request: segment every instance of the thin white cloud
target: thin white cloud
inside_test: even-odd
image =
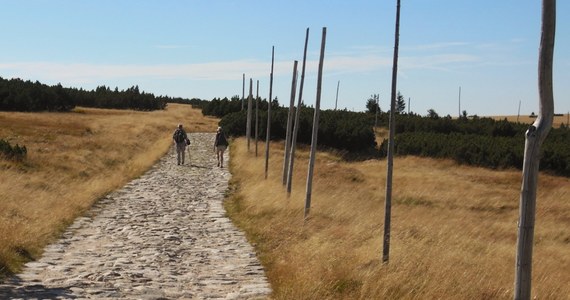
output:
[[[244,73],[249,77],[256,78],[267,76],[270,71],[270,62],[255,60],[235,60],[237,61],[214,62],[194,64],[168,64],[146,65],[131,64],[119,65],[108,64],[104,65],[83,63],[75,64],[52,62],[26,62],[0,63],[0,77],[16,78],[54,82],[64,82],[68,84],[81,84],[111,80],[131,78],[135,81],[142,78],[153,79],[211,80],[235,80],[235,78],[241,78]],[[359,56],[332,55],[325,58],[324,67],[326,72],[343,73],[362,73],[391,68],[392,60],[391,54],[386,56],[368,54]],[[448,70],[451,65],[459,63],[465,63],[477,61],[477,57],[469,55],[457,54],[446,54],[448,55],[410,56],[401,58],[400,68],[405,70],[422,69]],[[290,76],[292,69],[292,62],[286,61],[280,61],[275,64],[275,76],[285,75]],[[308,75],[316,73],[318,66],[318,60],[309,60],[307,64],[306,71]],[[301,70],[300,61],[298,70]]]

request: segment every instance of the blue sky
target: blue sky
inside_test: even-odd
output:
[[[260,81],[259,94],[264,98],[269,97],[269,76],[271,64],[271,47],[275,46],[274,94],[282,104],[289,103],[293,61],[302,59],[306,27],[310,29],[308,57],[303,99],[309,105],[315,105],[317,74],[322,28],[327,26],[327,32],[321,104],[323,108],[334,108],[337,84],[340,80],[338,107],[361,111],[371,94],[380,94],[380,107],[387,111],[390,96],[396,1],[300,0],[277,1],[269,0],[186,0],[97,0],[22,0],[16,1],[0,0],[3,14],[0,23],[3,33],[0,42],[0,77],[38,80],[43,83],[91,89],[101,85],[126,89],[134,85],[149,93],[177,97],[211,99],[215,97],[229,97],[242,94],[242,74],[254,81]],[[537,63],[540,34],[541,0],[464,1],[450,0],[402,0],[398,82],[398,89],[411,104],[411,111],[424,115],[430,107],[440,114],[456,116],[459,112],[458,101],[461,86],[461,109],[476,115],[516,115],[520,100],[521,114],[538,113]],[[555,111],[560,114],[570,111],[570,25],[570,2],[558,0],[554,76]]]

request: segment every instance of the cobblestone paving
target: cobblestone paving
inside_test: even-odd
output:
[[[226,167],[217,168],[213,145],[214,134],[206,133],[191,134],[190,158],[186,157],[186,164],[177,166],[174,148],[143,176],[130,182],[126,186],[102,199],[92,210],[91,217],[78,218],[58,242],[47,247],[42,258],[37,261],[28,263],[22,273],[0,284],[0,299],[265,299],[272,293],[263,270],[246,238],[225,215],[222,203],[230,175]],[[229,158],[226,151],[226,165]]]

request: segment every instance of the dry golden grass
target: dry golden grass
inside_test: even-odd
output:
[[[78,108],[68,113],[24,113],[0,112],[0,138],[7,140],[12,144],[26,145],[28,152],[27,159],[22,163],[11,162],[0,160],[0,275],[19,270],[24,261],[38,256],[46,244],[54,240],[62,230],[103,196],[143,173],[166,153],[172,142],[171,135],[178,123],[183,123],[188,132],[215,131],[218,119],[203,117],[200,110],[184,105],[171,104],[165,111],[144,112]]]
[[[283,143],[272,143],[268,180],[264,179],[264,157],[247,153],[244,139],[237,139],[231,146],[232,193],[225,206],[235,223],[246,231],[250,239],[255,245],[274,290],[274,299],[512,299],[519,197],[521,176],[519,171],[497,171],[458,165],[451,161],[409,157],[395,158],[390,262],[387,266],[381,263],[386,169],[385,161],[344,162],[334,155],[322,152],[317,155],[310,218],[304,223],[303,214],[308,154],[305,148],[298,152],[292,193],[289,199],[281,183]],[[540,299],[570,299],[570,179],[541,174],[537,208],[533,278],[533,294]]]
[[[532,118],[527,115],[522,116],[518,117],[516,115],[514,116],[498,116],[490,117],[497,120],[502,120],[506,119],[511,122],[517,122],[517,121],[524,124],[532,124],[536,119],[537,118]],[[564,114],[560,116],[554,116],[553,123],[553,127],[557,128],[561,126],[562,122],[566,125],[568,125],[569,121],[568,123],[569,116],[568,114]]]

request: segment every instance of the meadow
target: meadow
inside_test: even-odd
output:
[[[79,107],[68,113],[34,113],[0,112],[0,137],[12,144],[26,145],[28,151],[27,158],[22,162],[0,160],[0,276],[19,271],[24,262],[37,258],[45,246],[56,239],[73,220],[86,212],[98,199],[144,173],[168,150],[172,142],[172,134],[178,123],[183,123],[188,132],[215,131],[219,119],[203,117],[200,111],[188,105],[170,104],[166,110],[147,112],[124,110],[89,109]]]
[[[386,265],[381,262],[386,165],[384,159],[347,162],[334,152],[321,151],[317,155],[311,213],[306,221],[303,217],[308,154],[307,146],[301,146],[297,152],[292,194],[288,197],[281,183],[283,142],[272,142],[268,180],[264,178],[264,142],[259,145],[259,156],[255,157],[253,149],[248,152],[243,137],[232,140],[230,166],[233,176],[225,205],[229,216],[248,236],[265,268],[274,291],[273,299],[512,299],[516,237],[521,174],[515,170],[493,170],[459,165],[449,160],[438,160],[408,156],[395,158],[390,262]],[[146,112],[77,108],[68,113],[0,113],[0,138],[28,147],[28,157],[22,162],[0,160],[0,273],[6,275],[18,271],[24,262],[39,257],[46,245],[55,240],[74,219],[86,213],[97,200],[148,170],[171,147],[171,133],[180,121],[189,132],[215,131],[219,119],[202,116],[201,112],[186,105],[170,104],[165,111]],[[539,299],[567,299],[570,294],[570,179],[541,174],[537,207],[533,280],[533,294]],[[386,129],[376,131],[378,140],[386,136]]]
[[[370,160],[359,162],[344,162],[333,152],[318,152],[313,185],[311,210],[307,221],[303,218],[306,187],[308,152],[304,146],[297,153],[292,194],[288,197],[282,182],[283,143],[272,143],[268,179],[264,179],[264,157],[247,150],[245,140],[241,137],[231,144],[232,193],[226,203],[226,208],[234,222],[247,233],[251,242],[255,245],[273,288],[275,299],[512,299],[513,294],[518,210],[521,181],[520,171],[512,170],[499,171],[459,165],[449,160],[440,160],[408,156],[395,158],[394,172],[390,260],[388,264],[381,263],[383,233],[386,166],[386,160]],[[538,193],[533,274],[533,295],[540,299],[570,299],[570,179],[541,174]],[[376,134],[383,137],[385,131]]]

